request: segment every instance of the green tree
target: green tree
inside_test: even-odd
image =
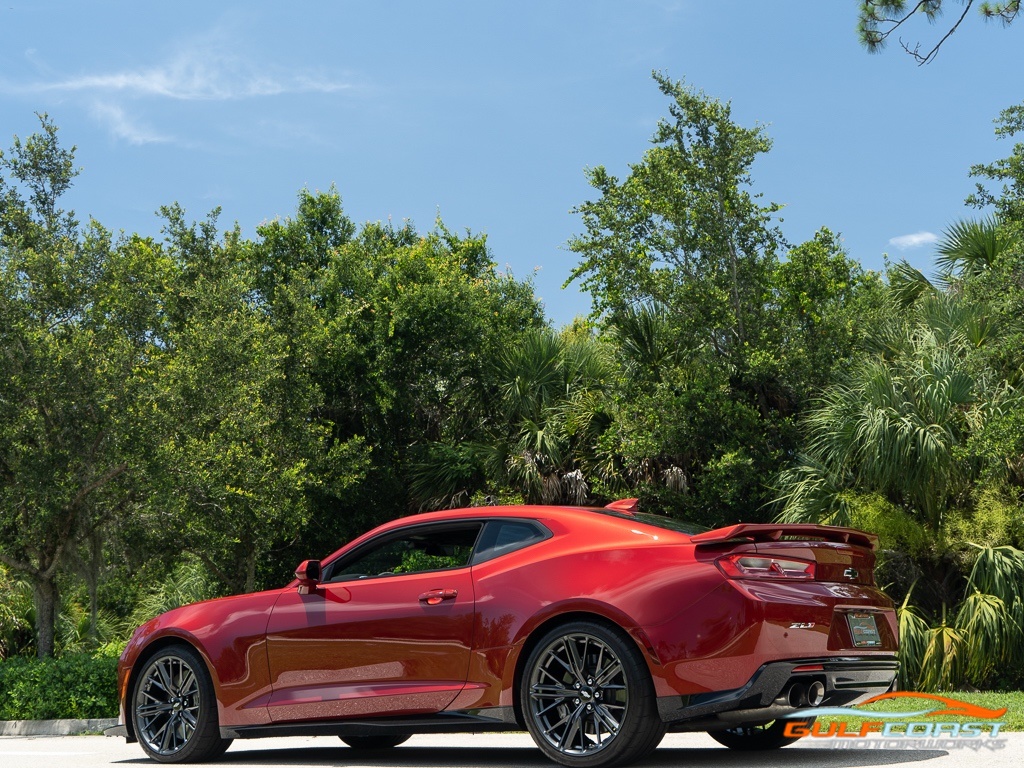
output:
[[[9,155],[0,157],[0,167],[10,175],[0,183],[0,414],[0,562],[29,581],[34,593],[38,655],[52,656],[59,598],[57,576],[67,567],[79,543],[90,539],[116,515],[126,514],[137,501],[132,491],[138,468],[134,453],[139,405],[149,390],[149,367],[155,348],[149,336],[150,307],[146,298],[155,264],[128,239],[115,244],[107,231],[94,222],[81,231],[72,213],[61,210],[58,202],[78,171],[73,166],[74,149],[60,148],[56,126],[42,114],[41,131],[22,142],[16,138]]]
[[[651,147],[622,182],[599,166],[587,173],[601,197],[578,206],[585,230],[568,245],[582,257],[570,280],[580,280],[593,297],[595,314],[614,350],[621,372],[614,386],[614,423],[602,433],[600,450],[608,467],[618,464],[617,478],[639,491],[646,503],[710,523],[757,517],[770,497],[764,479],[796,446],[795,418],[811,394],[852,357],[860,336],[879,312],[881,282],[847,257],[837,236],[825,229],[780,260],[783,239],[773,219],[780,206],[763,203],[752,182],[751,167],[772,145],[761,127],[745,128],[733,122],[730,106],[656,73],[658,86],[669,99],[669,117],[660,122]]]
[[[761,203],[752,188],[751,166],[772,144],[761,127],[745,128],[732,121],[731,106],[655,72],[655,83],[669,99],[669,117],[659,123],[650,148],[621,183],[601,165],[587,172],[590,183],[602,196],[577,207],[586,231],[568,244],[582,259],[569,280],[579,280],[591,294],[596,313],[622,344],[619,357],[627,373],[618,387],[619,421],[605,439],[604,454],[622,457],[626,477],[658,494],[668,488],[669,498],[661,503],[695,517],[718,516],[738,506],[759,507],[751,451],[766,459],[776,438],[777,350],[770,303],[781,235],[771,220],[780,206]],[[709,491],[713,486],[722,491],[730,485],[731,505]],[[734,445],[734,437],[754,444],[752,450]],[[670,354],[662,353],[669,338]]]
[[[913,20],[923,17],[931,24],[935,23],[952,3],[948,0],[862,0],[858,14],[858,34],[863,45],[872,53],[882,51],[892,34]],[[921,65],[929,63],[936,57],[941,47],[966,19],[976,0],[960,0],[961,9],[957,8],[954,14],[955,20],[931,48],[922,51],[921,42],[909,44],[900,39],[900,46]],[[1021,0],[999,0],[995,2],[982,2],[978,4],[979,14],[987,20],[999,19],[1005,27],[1012,24],[1021,11]]]
[[[1024,142],[1016,142],[1009,156],[988,164],[976,164],[971,167],[970,175],[1001,184],[1001,188],[995,192],[981,182],[976,183],[976,190],[966,201],[968,205],[978,208],[992,207],[1003,223],[1024,226]],[[1011,138],[1024,131],[1024,104],[1009,107],[1002,111],[996,121],[995,135],[1000,139]]]
[[[968,303],[988,302],[992,309],[990,323],[998,327],[999,332],[993,343],[979,350],[977,365],[989,369],[1007,391],[1024,393],[1024,246],[1016,226],[1008,226],[1009,233],[1004,241],[1006,245],[989,267],[956,281],[956,286]],[[1018,510],[1024,507],[1024,401],[1018,397],[1002,404],[972,437],[970,451],[985,466],[985,484],[996,492],[1004,493],[1014,500]]]
[[[425,506],[446,506],[468,495],[480,480],[480,463],[467,445],[478,441],[498,412],[501,395],[497,361],[529,329],[542,325],[542,314],[530,284],[498,271],[482,236],[453,234],[438,221],[433,232],[420,236],[410,224],[400,227],[371,222],[333,253],[324,277],[325,336],[319,350],[316,375],[325,393],[323,414],[332,424],[336,440],[360,436],[373,447],[367,480],[343,498],[323,498],[322,503],[334,511],[318,519],[330,522],[331,537],[338,540],[367,526]],[[410,480],[417,465],[442,467],[447,479],[428,488]]]
[[[972,434],[1014,396],[987,371],[975,365],[976,350],[990,343],[996,334],[986,305],[964,302],[958,295],[938,291],[906,265],[892,274],[894,301],[902,301],[901,311],[910,315],[902,322],[894,321],[871,341],[876,351],[863,359],[842,381],[828,388],[807,418],[807,449],[796,466],[781,475],[781,520],[850,523],[844,490],[879,494],[912,513],[936,535],[940,530],[947,508],[971,487],[979,468],[964,451]]]
[[[723,355],[741,356],[744,345],[757,338],[759,317],[764,305],[767,274],[772,270],[781,235],[770,221],[780,205],[761,205],[751,189],[750,169],[757,157],[772,146],[761,127],[743,128],[731,120],[731,106],[656,72],[654,77],[660,89],[670,100],[670,118],[660,121],[650,148],[622,183],[601,165],[588,171],[588,179],[602,197],[578,206],[586,232],[570,241],[568,247],[582,258],[568,282],[578,280],[592,295],[596,313],[615,314],[642,303],[660,304],[676,317],[684,342],[694,347],[707,344]]]
[[[233,591],[254,590],[261,582],[271,551],[295,539],[309,520],[311,490],[329,483],[340,491],[360,480],[365,460],[359,440],[336,446],[330,441],[330,424],[316,417],[323,397],[312,377],[309,340],[318,337],[317,317],[308,294],[298,301],[285,266],[278,286],[268,291],[267,274],[253,268],[253,244],[242,239],[236,229],[219,236],[215,215],[197,224],[188,224],[179,206],[163,208],[167,240],[163,251],[174,266],[166,297],[167,323],[161,334],[159,393],[153,405],[151,428],[160,438],[151,475],[161,501],[153,510],[171,523],[164,528],[182,548],[198,556],[223,587]],[[297,318],[311,323],[301,335],[296,332]]]
[[[861,340],[888,319],[885,312],[886,287],[878,273],[865,271],[845,252],[840,236],[823,227],[811,240],[790,249],[785,260],[779,263],[773,281],[776,297],[781,354],[785,357],[787,387],[793,390],[795,403],[807,402],[846,370],[858,355]]]

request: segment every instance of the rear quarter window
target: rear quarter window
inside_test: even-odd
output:
[[[531,520],[493,520],[487,522],[479,540],[472,562],[474,564],[481,563],[523,548],[548,538],[553,534],[539,522]]]

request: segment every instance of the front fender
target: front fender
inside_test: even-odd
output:
[[[159,649],[178,642],[190,645],[202,656],[212,680],[217,700],[220,726],[263,724],[270,721],[265,705],[271,689],[266,648],[266,631],[272,609],[283,590],[228,597],[181,607],[161,615],[141,626],[133,635],[119,661],[119,694],[123,716],[127,717],[131,687],[139,667]]]

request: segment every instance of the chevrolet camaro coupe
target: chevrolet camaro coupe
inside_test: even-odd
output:
[[[174,609],[137,628],[119,662],[120,725],[113,729],[160,762],[196,762],[219,756],[235,738],[293,735],[334,735],[356,750],[396,747],[412,734],[526,729],[547,757],[566,766],[591,767],[628,764],[653,752],[667,731],[704,731],[733,749],[772,749],[795,740],[784,734],[787,715],[813,707],[847,705],[891,689],[897,673],[897,627],[892,603],[873,583],[875,536],[857,530],[813,525],[739,524],[714,530],[637,512],[634,499],[601,509],[539,506],[487,507],[426,513],[386,523],[323,559],[304,561],[284,588],[218,599]]]

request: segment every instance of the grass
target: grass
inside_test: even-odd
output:
[[[1007,712],[999,720],[1003,722],[1002,731],[1024,731],[1024,690],[1014,692],[959,692],[938,694],[946,697],[982,707],[995,710],[1006,708]],[[874,703],[864,707],[865,713],[864,719],[870,719],[869,711],[908,711],[918,709],[934,708],[940,704],[932,700],[904,697]],[[958,722],[963,723],[977,721],[977,718],[950,716],[945,715],[934,719],[946,722]],[[856,717],[823,717],[818,720],[823,723],[839,722],[847,720],[856,721]],[[923,716],[917,720],[926,721],[934,718]]]

